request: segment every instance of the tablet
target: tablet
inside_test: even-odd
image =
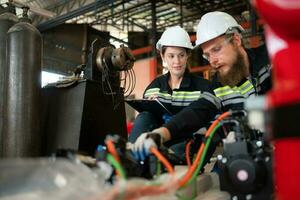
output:
[[[161,116],[165,114],[174,115],[168,107],[168,105],[162,102],[161,102],[157,99],[150,99],[152,100],[146,99],[126,99],[125,102],[127,103],[133,108],[139,112],[147,111],[153,113],[153,114]]]

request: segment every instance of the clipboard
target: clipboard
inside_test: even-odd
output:
[[[125,102],[131,106],[133,108],[139,112],[147,111],[153,113],[153,114],[161,116],[165,114],[173,115],[173,113],[167,107],[167,105],[166,105],[158,100],[159,99],[150,99],[152,100],[146,99],[126,99]]]

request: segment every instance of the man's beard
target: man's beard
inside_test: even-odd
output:
[[[241,52],[237,51],[236,61],[233,64],[229,70],[226,75],[221,75],[220,72],[217,72],[218,79],[224,86],[227,85],[231,87],[233,87],[237,85],[242,79],[246,77],[247,71],[246,64]]]

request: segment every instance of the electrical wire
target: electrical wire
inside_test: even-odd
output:
[[[120,158],[115,147],[112,139],[108,139],[105,141],[107,146],[108,151],[115,159],[116,160],[119,162],[120,162]]]
[[[127,76],[126,75],[126,80],[129,79],[128,81],[128,85],[126,84],[124,84],[126,88],[125,93],[124,91],[124,96],[127,96],[130,92],[131,94],[131,88],[132,82],[131,78],[132,79],[130,71],[125,71],[125,72]],[[128,77],[130,78],[127,78]]]
[[[121,79],[121,87],[125,88],[124,89],[124,96],[125,98],[129,96],[133,91],[136,85],[136,78],[135,73],[133,69],[128,70],[124,71],[124,78]]]
[[[107,154],[107,160],[115,169],[117,173],[121,179],[126,179],[126,174],[124,169],[123,169],[121,165],[111,154]]]
[[[125,98],[129,96],[134,90],[136,83],[136,77],[133,69],[131,67],[131,69],[119,72],[114,69],[110,72],[110,69],[108,65],[104,56],[100,58],[102,62],[102,68],[101,72],[102,76],[101,75],[102,83],[102,90],[103,94],[110,95],[111,95],[112,99],[113,109],[115,110]],[[118,81],[119,79],[118,85],[111,85],[111,79],[113,79],[116,77],[112,77],[112,74],[118,76]]]
[[[178,186],[177,181],[172,181],[172,179],[171,179],[170,183],[157,185],[157,183],[155,183],[151,185],[130,185],[126,184],[125,187],[120,189],[120,186],[116,186],[111,190],[107,193],[106,198],[110,200],[118,199],[121,195],[123,200],[129,200],[136,199],[140,197],[160,195],[160,194],[164,194],[171,191],[176,190]],[[172,176],[171,178],[175,178],[173,175],[174,175],[174,170],[172,166],[168,161],[156,148],[153,147],[149,150],[159,159],[157,160],[161,161],[168,171]],[[113,165],[119,177],[124,180],[126,179],[126,175],[124,170],[120,164],[115,158],[112,154],[108,153],[107,158],[108,162]],[[110,148],[113,146],[112,141],[111,139],[107,139],[106,144],[107,142],[107,147]],[[110,149],[109,151],[110,151],[114,152],[115,151]]]
[[[112,88],[110,81],[110,70],[108,66],[104,57],[102,59],[102,63],[104,64],[102,72],[102,87],[103,93],[107,95],[111,95],[112,99],[113,109],[115,110],[121,102],[122,102],[123,98],[121,95],[121,85],[118,85],[118,91],[114,91]],[[106,85],[107,89],[105,87]]]
[[[154,154],[162,163],[166,168],[169,173],[172,174],[174,173],[174,170],[172,166],[168,160],[156,149],[158,148],[152,147],[150,148],[150,152]]]
[[[205,135],[205,137],[207,138],[206,149],[204,143],[202,143],[199,149],[195,160],[184,177],[180,180],[174,179],[167,184],[163,185],[150,185],[146,186],[126,187],[124,191],[124,199],[135,199],[141,197],[148,196],[152,196],[161,194],[177,189],[181,188],[187,184],[193,181],[198,174],[198,173],[201,168],[201,163],[202,163],[210,143],[210,141],[213,136],[215,132],[220,126],[220,121],[225,118],[231,114],[231,112],[226,112],[219,116],[212,124],[209,128]],[[109,199],[115,199],[120,192],[117,189],[108,194]],[[162,162],[171,174],[174,174],[171,165],[167,167],[166,166],[170,164],[166,159],[162,156],[167,162],[158,159]],[[157,149],[151,147],[150,151],[159,158],[159,156],[156,155],[157,151],[160,155],[160,153]],[[198,164],[200,160],[200,165]],[[203,150],[204,154],[202,155]]]
[[[187,164],[189,168],[190,168],[192,164],[191,163],[190,156],[190,152],[191,144],[194,142],[191,140],[189,140],[185,147],[185,155]]]
[[[201,169],[203,165],[204,160],[209,146],[210,146],[211,140],[214,135],[216,131],[221,125],[221,123],[219,122],[212,131],[208,138],[207,139],[207,140],[204,147],[203,154],[201,156],[200,162],[199,162],[195,171],[192,176],[192,178],[188,181],[187,185],[191,183],[195,180]]]
[[[160,160],[157,160],[156,165],[156,176],[159,176],[161,173],[161,165],[159,161]]]
[[[180,188],[184,187],[191,178],[193,174],[196,169],[197,165],[198,164],[201,157],[202,153],[204,149],[204,143],[202,143],[200,147],[196,156],[196,158],[192,165],[189,169],[187,173],[185,175],[179,182],[179,186]],[[205,135],[206,139],[207,138],[218,123],[223,119],[230,115],[232,113],[229,111],[220,115],[211,125],[207,131]]]
[[[231,112],[225,112],[216,119],[209,128],[205,135],[207,139],[206,144],[202,143],[199,149],[195,160],[184,177],[180,180],[174,179],[167,184],[157,185],[140,186],[130,187],[126,187],[123,192],[124,196],[123,195],[124,199],[135,199],[141,197],[148,196],[152,196],[161,194],[177,189],[181,188],[193,181],[197,176],[205,157],[208,148],[212,138],[216,131],[220,126],[220,121],[222,120],[231,114]],[[153,154],[159,158],[163,158],[165,159],[159,159],[165,166],[171,174],[175,174],[173,168],[170,164],[164,157],[159,155],[161,153],[155,148],[151,148],[150,150]],[[108,194],[108,199],[115,199],[120,192],[116,187],[113,191]],[[203,156],[202,154],[203,151]]]
[[[102,81],[104,84],[105,82],[107,86],[109,91],[107,92],[104,87],[104,89],[103,93],[107,95],[112,95],[112,99],[114,103],[114,98],[113,94],[114,95],[117,93],[113,91],[110,81],[110,69],[106,62],[105,58],[103,56],[102,60],[104,65],[103,67],[102,76]],[[103,83],[102,87],[104,85]]]
[[[153,183],[150,185],[143,185],[139,184],[137,185],[132,185],[128,182],[129,183],[125,184],[125,188],[120,188],[120,186],[115,185],[113,189],[109,191],[106,195],[106,199],[109,200],[114,200],[118,198],[122,193],[123,200],[131,200],[136,199],[147,196],[154,196],[162,194],[166,194],[167,192],[174,191],[176,190],[178,185],[177,182],[173,181],[171,180],[171,181],[164,184],[157,185],[157,183]],[[172,176],[171,178],[176,178]]]
[[[128,72],[126,71],[121,71],[121,76],[122,78],[120,80],[121,83],[120,84],[123,89],[124,87],[124,94],[128,91],[127,82]]]
[[[110,154],[114,159],[121,168],[121,161],[116,149],[114,145],[113,140],[108,138],[105,142],[106,142],[107,149]],[[120,170],[116,170],[117,174],[117,176],[122,178],[122,174],[120,174]]]
[[[129,71],[131,79],[131,89],[129,93],[129,94],[126,95],[129,96],[133,91],[136,85],[136,77],[135,73],[133,69],[130,69]]]
[[[171,183],[158,185],[148,185],[144,186],[128,187],[123,191],[124,196],[124,199],[135,199],[141,197],[148,196],[152,196],[156,195],[163,194],[171,190],[173,190],[177,188],[177,182],[173,181]],[[171,175],[174,175],[174,170],[172,166],[169,162],[156,148],[152,147],[150,150],[163,164]],[[115,199],[121,191],[113,191],[110,195],[109,199]]]

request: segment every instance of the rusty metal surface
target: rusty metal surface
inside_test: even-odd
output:
[[[35,27],[28,23],[24,22],[20,22],[11,27],[8,33],[7,42],[8,61],[7,80],[7,95],[5,99],[3,133],[3,157],[18,157],[39,156],[40,154],[41,137],[40,132],[40,112],[41,98],[40,91],[42,52],[42,42],[41,35]]]
[[[103,93],[101,82],[96,81],[86,80],[70,87],[63,88],[49,87],[43,88],[43,121],[42,129],[46,136],[46,154],[49,155],[59,149],[69,149],[86,153],[92,156],[94,156],[97,145],[104,144],[104,140],[107,134],[117,134],[125,138],[127,137],[126,124],[125,110],[123,98],[123,94],[115,95],[107,95]],[[115,101],[119,98],[120,102]]]
[[[115,69],[120,71],[123,70],[128,70],[132,69],[132,68],[134,64],[135,59],[130,49],[129,48],[124,46],[125,45],[121,45],[120,48],[115,49],[113,52],[113,54],[111,59],[112,61],[113,66],[114,64]]]
[[[7,33],[8,29],[18,22],[18,20],[17,16],[9,12],[6,12],[0,15],[0,65],[0,147],[2,147],[2,134],[3,114],[3,102],[6,95],[4,91],[6,80],[5,82],[7,66],[6,65],[6,43]],[[2,154],[2,148],[0,148],[0,158]]]

